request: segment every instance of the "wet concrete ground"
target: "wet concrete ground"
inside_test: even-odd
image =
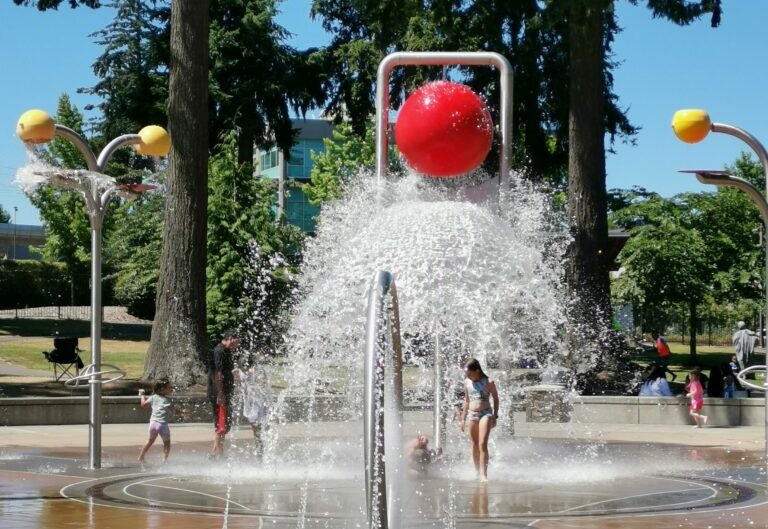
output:
[[[641,441],[645,432],[624,428],[600,433],[609,440],[587,455],[592,448],[571,431],[575,439],[557,439],[552,428],[529,432],[515,440],[498,444],[498,460],[491,463],[490,483],[477,483],[463,457],[448,458],[430,471],[428,478],[408,481],[403,492],[403,527],[465,527],[469,528],[532,527],[541,529],[608,528],[768,528],[768,501],[763,456],[762,429],[714,429],[691,435],[689,428],[667,427],[664,444]],[[65,443],[56,436],[54,427],[25,427],[23,432],[0,429],[0,527],[15,528],[161,529],[291,527],[365,528],[364,497],[356,438],[339,443],[351,426],[338,424],[316,433],[306,447],[286,447],[286,453],[295,448],[321,461],[328,451],[350,450],[350,462],[339,461],[331,471],[320,463],[310,469],[280,465],[269,468],[248,455],[248,437],[241,431],[232,449],[245,448],[240,456],[213,463],[207,460],[209,425],[190,425],[174,429],[174,447],[168,465],[158,465],[159,446],[150,451],[149,465],[141,468],[134,459],[145,430],[144,425],[116,425],[105,432],[104,469],[87,470],[87,430],[70,430]],[[303,437],[297,428],[283,437],[286,443]]]

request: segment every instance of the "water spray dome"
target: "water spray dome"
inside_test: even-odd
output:
[[[438,81],[422,86],[407,98],[399,113],[395,128],[396,144],[409,166],[420,173],[433,177],[449,177],[461,175],[476,169],[486,157],[492,144],[493,128],[492,119],[482,99],[467,86],[447,81]]]
[[[30,144],[35,144],[48,143],[54,138],[55,132],[55,125],[53,120],[49,114],[42,110],[33,109],[23,113],[20,117],[16,129],[17,136],[25,143]]]

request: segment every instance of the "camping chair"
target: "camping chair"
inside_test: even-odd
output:
[[[44,351],[43,354],[48,362],[53,363],[54,376],[55,380],[59,381],[66,376],[70,378],[77,376],[79,370],[83,368],[84,364],[79,355],[78,341],[78,337],[54,337],[54,348],[51,352]]]

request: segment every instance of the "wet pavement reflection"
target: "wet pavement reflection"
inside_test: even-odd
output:
[[[228,480],[206,471],[205,446],[189,444],[174,450],[178,465],[139,467],[133,462],[135,449],[110,448],[107,469],[88,471],[83,460],[73,459],[68,451],[5,449],[0,458],[0,525],[8,528],[159,529],[285,527],[313,527],[352,528],[365,527],[364,492],[361,476],[308,475],[307,480],[263,473],[254,478]],[[589,528],[694,528],[699,529],[768,528],[768,510],[762,457],[759,452],[716,447],[676,447],[617,443],[603,453],[605,467],[614,459],[642,464],[650,451],[670,462],[670,472],[623,474],[591,480],[536,481],[536,464],[520,460],[498,470],[488,483],[479,483],[457,471],[465,462],[448,470],[436,469],[429,477],[407,483],[403,495],[403,522],[405,527],[532,527],[542,529]],[[557,451],[563,445],[552,441],[548,446]],[[671,462],[683,460],[688,466],[674,466]]]

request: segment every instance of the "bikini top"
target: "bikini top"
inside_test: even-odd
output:
[[[490,401],[490,395],[489,384],[491,381],[489,378],[485,377],[473,382],[469,379],[465,379],[465,385],[470,402],[481,401]]]

